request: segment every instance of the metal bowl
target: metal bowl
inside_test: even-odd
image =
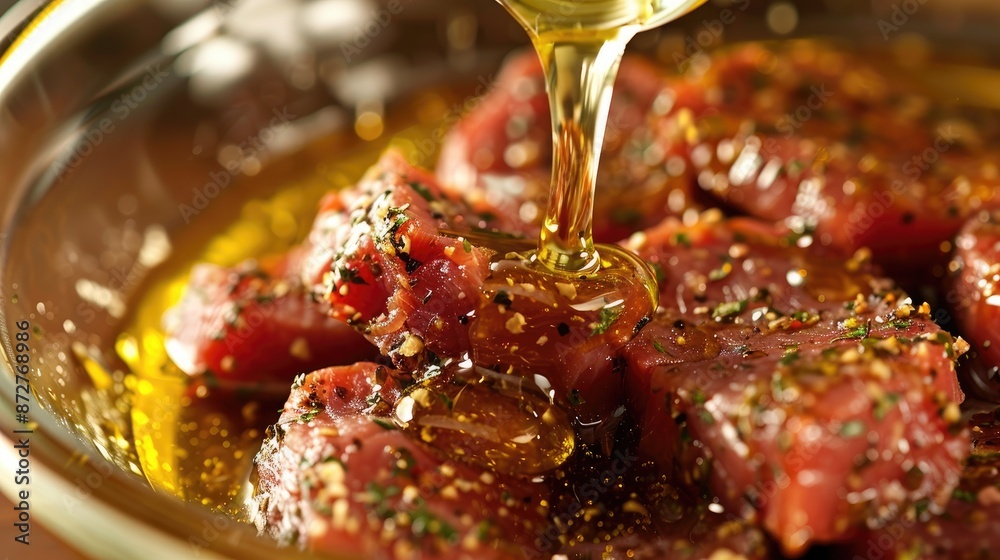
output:
[[[186,475],[151,472],[151,454],[165,444],[149,441],[177,427],[162,423],[183,421],[174,402],[148,398],[151,391],[126,373],[118,336],[136,318],[138,298],[178,269],[173,263],[178,252],[204,249],[205,241],[240,216],[248,201],[267,201],[277,186],[300,182],[297,204],[306,209],[325,190],[349,183],[390,140],[404,146],[418,163],[431,164],[442,134],[456,117],[474,108],[505,54],[528,43],[521,29],[491,0],[391,0],[377,4],[371,0],[84,0],[44,2],[23,1],[0,19],[0,250],[0,330],[4,359],[0,367],[0,427],[7,439],[29,439],[30,487],[3,473],[0,490],[11,499],[28,490],[31,522],[40,522],[94,558],[295,558],[307,556],[262,540],[238,512],[247,485],[236,483],[222,499],[189,487],[193,467],[188,461]],[[987,0],[940,4],[914,0],[799,2],[713,2],[676,23],[639,36],[632,45],[671,67],[727,40],[825,35],[894,46],[947,42],[950,51],[978,63],[989,60],[980,46],[996,41],[997,7]],[[309,221],[294,219],[277,227],[274,238],[242,240],[244,253],[287,246],[305,233]],[[12,443],[0,445],[5,467],[22,460]],[[276,419],[262,412],[238,427],[255,430]],[[18,355],[29,356],[30,374],[17,377]],[[28,333],[28,353],[17,347],[18,332]],[[30,400],[17,396],[17,384],[32,386]]]

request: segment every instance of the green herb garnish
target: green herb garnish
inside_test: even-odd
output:
[[[410,182],[409,186],[415,191],[426,201],[430,202],[434,200],[434,198],[428,187],[418,182]]]
[[[746,309],[748,303],[746,299],[743,299],[738,301],[721,303],[714,308],[712,312],[712,318],[718,320],[719,320],[740,314]]]
[[[372,417],[372,421],[377,425],[386,430],[392,431],[398,428],[390,421],[382,418],[376,417]]]
[[[912,321],[907,319],[896,319],[889,322],[889,326],[902,330],[908,329],[912,325]]]
[[[623,310],[623,306],[619,306],[603,308],[600,312],[598,324],[594,328],[591,334],[593,336],[606,333],[618,318]]]
[[[873,415],[878,420],[883,420],[887,414],[900,400],[900,395],[897,393],[888,393],[874,403]]]
[[[976,495],[971,492],[965,490],[959,489],[954,489],[952,496],[953,498],[964,502],[971,503],[976,503]]]
[[[860,420],[852,420],[847,422],[846,422],[841,426],[840,435],[847,438],[852,438],[865,434],[866,426],[864,422]]]
[[[843,335],[838,337],[833,340],[834,341],[857,339],[863,339],[867,338],[870,332],[870,325],[866,323],[853,329],[848,331]]]

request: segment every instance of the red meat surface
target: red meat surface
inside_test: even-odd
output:
[[[344,323],[328,316],[329,306],[315,299],[295,276],[284,273],[288,263],[283,259],[266,269],[252,260],[232,269],[204,263],[195,266],[182,299],[164,318],[165,346],[169,356],[180,369],[192,376],[209,375],[223,383],[279,382],[284,386],[298,374],[331,365],[347,364],[377,356],[377,351],[363,338]]]
[[[954,96],[941,95],[925,81],[932,71],[918,66],[916,70],[816,41],[788,41],[779,45],[748,43],[712,55],[708,66],[673,84],[676,100],[671,111],[659,124],[687,156],[700,189],[711,192],[723,203],[761,219],[780,221],[799,231],[811,231],[817,245],[846,257],[862,246],[872,249],[875,260],[892,269],[930,268],[943,264],[947,254],[939,248],[957,232],[965,218],[982,208],[998,206],[1000,177],[996,170],[996,140],[1000,125],[997,113],[956,105]]]
[[[278,541],[314,551],[371,558],[407,558],[506,559],[522,558],[520,548],[530,544],[533,530],[545,522],[544,486],[440,457],[434,450],[391,425],[388,408],[398,396],[398,385],[393,383],[394,371],[368,362],[351,366],[328,368],[297,379],[278,423],[269,429],[268,438],[256,459],[255,524]]]
[[[926,501],[916,502],[898,519],[869,532],[850,546],[845,553],[856,560],[891,560],[895,559],[920,560],[970,560],[994,557],[1000,548],[1000,410],[973,415],[970,421],[973,444],[973,451],[962,474],[962,480],[943,507]]]
[[[613,356],[649,318],[644,306],[624,303],[650,297],[631,273],[612,275],[577,291],[566,276],[534,275],[515,260],[499,260],[513,250],[523,253],[535,243],[519,243],[508,236],[489,236],[482,233],[492,224],[446,193],[423,171],[408,165],[399,155],[389,151],[356,187],[330,195],[311,235],[311,254],[306,260],[308,282],[320,282],[333,315],[360,329],[400,370],[413,371],[438,358],[460,360],[471,357],[477,365],[534,380],[539,375],[554,399],[568,407],[596,438],[613,435],[604,427],[613,425],[621,413],[623,380]],[[495,223],[508,232],[510,216]]]
[[[997,376],[997,368],[1000,364],[1000,213],[981,212],[968,221],[955,241],[955,252],[950,267],[950,287],[945,297],[958,327],[963,334],[968,337],[976,357],[965,368],[970,387],[979,397],[1000,403],[1000,380]]]
[[[428,352],[445,357],[458,357],[470,350],[467,320],[478,304],[479,289],[488,273],[492,251],[474,246],[460,235],[491,227],[487,221],[469,209],[467,205],[444,194],[431,175],[408,164],[399,153],[389,151],[355,187],[331,193],[324,202],[310,237],[311,250],[303,269],[308,283],[322,286],[334,316],[361,330],[399,368],[413,370],[423,364]]]
[[[930,321],[928,307],[911,302],[888,281],[872,275],[863,259],[827,261],[796,247],[794,238],[780,237],[771,226],[743,219],[724,222],[710,212],[698,223],[688,227],[670,220],[631,239],[631,244],[660,271],[661,310],[626,348],[628,396],[641,424],[640,452],[678,480],[718,497],[726,509],[757,518],[791,556],[803,552],[811,543],[844,540],[854,535],[867,519],[890,518],[904,506],[925,499],[941,502],[956,484],[969,441],[957,423],[962,396],[953,363],[965,347]]]

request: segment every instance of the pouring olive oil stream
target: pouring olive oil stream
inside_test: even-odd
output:
[[[591,232],[597,172],[614,82],[625,47],[636,33],[667,23],[701,5],[706,0],[592,0],[577,2],[562,0],[498,0],[527,31],[542,62],[552,118],[553,136],[553,173],[548,206],[538,244],[537,260],[553,271],[588,274],[607,268],[594,245]],[[628,266],[629,259],[622,257],[619,249],[606,245],[601,250],[611,267]],[[656,308],[655,279],[650,278],[650,291]]]
[[[543,67],[552,118],[553,136],[553,172],[548,205],[536,249],[527,256],[536,274],[570,277],[577,284],[599,283],[614,286],[616,277],[633,277],[647,289],[649,297],[646,301],[628,303],[647,306],[651,314],[657,305],[657,283],[652,271],[641,261],[616,246],[608,245],[595,246],[591,235],[597,172],[614,82],[625,47],[636,33],[667,23],[700,6],[706,0],[594,0],[578,2],[563,0],[497,0],[529,34]],[[490,245],[489,237],[477,240]]]
[[[568,355],[545,348],[549,340],[559,341],[570,329],[566,324],[584,325],[585,340],[576,342],[582,356],[593,346],[619,346],[627,342],[651,317],[658,305],[658,280],[648,265],[635,255],[614,245],[594,245],[592,227],[597,173],[615,78],[627,43],[637,32],[669,22],[701,4],[705,0],[632,1],[499,0],[530,35],[543,67],[552,118],[553,140],[553,168],[548,205],[537,243],[490,234],[475,235],[474,244],[494,250],[496,256],[483,288],[484,300],[470,326],[474,363],[498,365],[504,373],[535,380],[551,401],[559,399],[574,405],[579,402],[576,388],[556,397],[543,373],[562,375]],[[494,457],[485,466],[517,472],[541,472],[559,465],[573,452],[573,431],[586,440],[610,446],[621,410],[602,414],[574,411],[576,426],[571,432],[564,423],[552,421],[553,413],[539,414],[527,407],[524,423],[510,422],[503,441],[530,441],[533,454],[525,451],[530,446],[503,444],[483,455]],[[403,428],[414,426],[409,402],[407,406]],[[542,429],[528,417],[548,419],[548,428]]]

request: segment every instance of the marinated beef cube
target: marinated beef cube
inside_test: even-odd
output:
[[[961,395],[953,363],[966,347],[931,322],[927,305],[916,305],[885,280],[872,275],[864,260],[832,261],[814,257],[770,226],[746,220],[723,221],[711,213],[690,227],[671,220],[632,238],[630,243],[661,272],[659,313],[626,348],[628,397],[642,428],[640,452],[678,480],[718,497],[726,509],[755,519],[780,542],[787,555],[801,554],[812,542],[833,542],[852,537],[868,519],[890,518],[910,503],[945,500],[956,483],[969,442],[959,424]]]
[[[846,257],[862,246],[872,249],[875,260],[894,270],[930,269],[944,264],[948,253],[939,248],[959,230],[964,218],[981,209],[1000,205],[1000,178],[995,169],[1000,113],[955,105],[953,96],[940,93],[940,84],[928,85],[926,72],[875,60],[813,39],[773,45],[749,42],[715,54],[703,64],[693,64],[688,77],[673,84],[676,100],[661,126],[673,135],[674,149],[682,144],[700,188],[714,194],[727,205],[765,220],[783,221],[794,230],[811,232],[814,244]]]
[[[165,347],[171,360],[185,373],[195,376],[210,376],[222,383],[250,384],[260,382],[280,382],[284,386],[298,374],[326,366],[347,364],[377,356],[376,349],[346,324],[328,316],[329,308],[324,302],[317,301],[294,275],[283,273],[292,255],[266,268],[251,260],[231,269],[209,264],[199,264],[192,269],[190,281],[180,302],[164,316]]]
[[[400,398],[400,373],[372,363],[324,369],[297,379],[278,423],[271,427],[262,449],[255,461],[254,521],[260,530],[287,544],[314,551],[371,558],[479,558],[520,559],[520,546],[528,543],[535,528],[545,523],[545,486],[441,456],[430,447],[392,426],[390,405]]]
[[[488,237],[482,230],[506,226],[504,221],[486,222],[464,204],[448,197],[426,173],[408,165],[399,155],[389,151],[356,187],[331,195],[311,235],[311,255],[307,260],[309,282],[321,281],[333,315],[359,328],[400,370],[413,371],[439,360],[472,358],[476,365],[542,382],[553,400],[571,409],[587,439],[611,437],[621,413],[624,377],[614,355],[648,319],[642,306],[627,305],[633,296],[648,299],[647,288],[636,283],[634,274],[610,274],[578,290],[571,277],[549,274],[542,276],[522,265],[520,255],[535,245],[500,236]]]
[[[866,560],[974,560],[994,557],[1000,549],[1000,410],[973,415],[970,422],[973,445],[973,451],[962,474],[961,482],[954,490],[949,501],[942,508],[926,500],[915,503],[899,518],[872,530],[847,547],[846,554]]]

